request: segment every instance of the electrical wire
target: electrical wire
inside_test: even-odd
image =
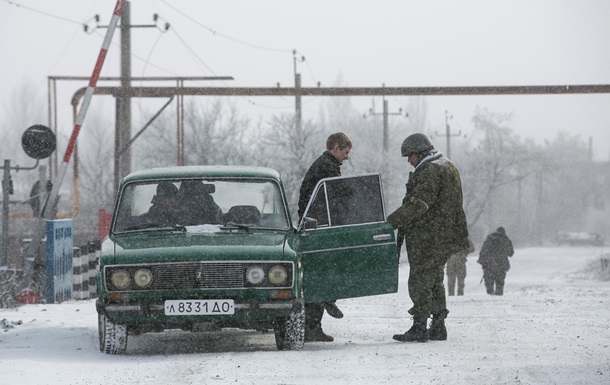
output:
[[[64,56],[74,41],[81,32],[80,30],[76,32],[75,32],[73,36],[72,37],[58,56],[57,58],[53,64],[48,71],[49,73],[53,72],[55,68]]]
[[[186,14],[169,3],[165,0],[161,0],[165,5],[171,8],[176,12],[213,34],[234,42],[240,44],[254,48],[274,52],[288,52],[292,53],[294,51],[291,49],[275,48],[266,47],[246,42],[232,37],[217,31],[203,24],[197,20]]]
[[[196,52],[180,35],[174,27],[172,30],[185,48],[214,76],[218,76],[200,57]],[[263,107],[269,109],[285,109],[282,107],[278,107],[274,106],[266,105],[256,102],[245,96],[240,96],[238,97],[244,100],[251,105],[259,107]],[[225,80],[220,82],[226,86],[228,85]]]
[[[170,4],[166,0],[161,0],[162,3],[171,8],[176,12],[213,34],[239,44],[254,48],[272,52],[287,53],[292,53],[296,51],[290,49],[272,48],[250,43],[242,40],[237,39],[217,31],[205,25],[186,14]],[[31,7],[27,6],[11,0],[2,0],[7,4],[62,21],[78,25],[82,27],[87,24],[85,23],[67,18]],[[179,76],[179,74],[155,64],[150,59],[161,37],[161,33],[154,43],[146,58],[144,58],[132,52],[132,56],[144,63],[142,74],[143,77],[147,66],[153,67],[168,74]],[[203,67],[213,75],[217,76],[215,72],[204,62],[182,37],[173,26],[172,30],[182,44],[196,59]],[[268,109],[283,110],[292,107],[287,105],[293,103],[280,97],[281,102],[286,102],[286,106],[271,105],[255,102],[247,97],[241,96],[241,98],[251,105]],[[79,33],[75,33],[51,68],[54,68],[64,55]],[[309,74],[316,84],[317,82],[310,65],[307,61],[306,64]],[[103,38],[103,34],[98,31],[93,31],[93,33]],[[317,112],[303,108],[303,110],[316,114],[320,114]],[[120,44],[112,42],[111,44],[116,47],[120,47]],[[302,104],[309,104],[312,100]],[[221,81],[226,85],[228,83]]]
[[[150,62],[149,61],[147,65],[149,65],[162,71],[165,73],[178,77],[181,76],[177,73]],[[146,62],[147,59],[144,58],[132,52],[131,55],[142,62]],[[102,32],[97,31],[93,33],[102,38],[105,36],[101,33]],[[120,44],[113,41],[111,45],[120,49]]]
[[[157,38],[153,44],[145,61],[143,67],[141,76],[144,77],[146,68],[149,62],[150,62],[150,58],[152,55],[152,54],[155,49],[163,34],[160,33]]]
[[[50,17],[82,26],[84,24],[81,22],[77,21],[60,16],[44,11],[27,6],[10,0],[1,0],[10,5],[11,5],[31,11],[37,13]]]
[[[155,49],[163,34],[164,33],[159,33],[157,38],[151,48],[142,69],[142,72],[141,77],[143,78],[145,75],[146,68]],[[142,98],[138,98],[138,102],[140,113],[141,120],[144,120],[144,112],[142,106]],[[140,85],[143,86],[145,80],[141,80]]]
[[[194,49],[191,48],[181,36],[178,32],[175,27],[172,30],[176,36],[187,50],[202,64],[204,68],[208,70],[212,75],[217,76],[215,72],[198,56]]]

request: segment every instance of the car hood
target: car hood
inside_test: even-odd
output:
[[[105,265],[119,263],[138,263],[144,260],[148,262],[168,262],[202,260],[208,261],[225,260],[292,260],[296,255],[288,245],[288,232],[253,232],[238,231],[209,234],[192,234],[180,232],[152,232],[116,235],[106,239],[102,247],[101,264]]]

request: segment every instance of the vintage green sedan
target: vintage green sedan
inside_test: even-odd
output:
[[[303,218],[293,226],[280,175],[275,169],[239,166],[185,166],[153,169],[131,173],[121,181],[109,236],[103,243],[97,276],[99,345],[101,351],[110,354],[125,353],[129,335],[175,329],[194,331],[219,331],[223,328],[274,329],[277,348],[281,350],[301,350],[304,345],[304,303],[397,292],[398,283],[398,263],[394,230],[386,221],[380,176],[376,174],[329,178],[319,182]]]

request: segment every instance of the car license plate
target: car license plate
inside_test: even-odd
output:
[[[230,299],[224,300],[166,300],[164,304],[165,310],[165,315],[229,315],[234,314],[235,309],[234,306],[234,300]]]

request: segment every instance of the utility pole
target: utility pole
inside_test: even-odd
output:
[[[390,113],[388,107],[388,102],[383,95],[382,99],[383,105],[383,109],[382,113],[375,112],[374,103],[372,108],[369,111],[369,115],[383,115],[383,140],[382,149],[384,157],[387,155],[389,146],[389,115],[403,115],[402,108],[399,108],[398,112],[394,112]],[[405,117],[408,117],[408,113],[405,113]],[[385,83],[383,86],[385,87]]]
[[[131,167],[132,159],[130,146],[131,138],[131,101],[132,97],[126,92],[117,95],[116,102],[115,145],[115,157],[114,161],[115,177],[115,186],[118,186],[118,181],[131,172]],[[131,28],[158,28],[157,24],[133,25],[131,22],[130,1],[126,0],[122,10],[120,27],[121,37],[120,83],[122,89],[126,90],[130,88],[132,79],[131,70]],[[159,17],[156,13],[152,18],[156,23]],[[165,23],[165,31],[169,30],[169,24]],[[99,26],[98,24],[97,28],[108,28],[108,26]],[[99,21],[99,16],[95,15],[95,20]],[[84,32],[88,32],[87,25]]]
[[[399,108],[398,112],[389,112],[388,102],[383,95],[382,99],[383,105],[383,110],[381,114],[383,118],[382,159],[382,178],[385,179],[388,172],[388,161],[389,139],[389,115],[403,115],[402,108]],[[373,102],[373,107],[369,111],[369,115],[380,115],[380,113],[375,112],[374,104]],[[408,113],[405,113],[405,117],[408,117]],[[366,118],[366,113],[364,117]],[[385,84],[382,85],[385,87]]]
[[[301,95],[297,94],[295,97],[295,127],[298,133],[300,132],[302,127],[302,104]],[[295,85],[295,89],[301,89],[301,74],[297,72],[297,63],[296,50],[293,50],[293,61],[294,67]],[[306,57],[301,56],[300,62],[304,62]]]
[[[119,180],[131,172],[131,148],[126,149],[121,155],[120,152],[131,138],[131,97],[122,95],[117,98],[117,121],[115,137],[115,170],[119,169],[118,178]],[[120,32],[121,47],[120,64],[120,84],[123,89],[131,86],[131,25],[130,2],[126,0],[121,17]]]
[[[456,134],[451,134],[451,128],[448,122],[452,117],[448,112],[449,111],[445,110],[445,121],[446,133],[443,135],[444,134],[439,134],[435,131],[436,136],[444,136],[446,137],[447,158],[451,159],[451,155],[450,138],[453,136],[460,136],[461,134],[461,130]]]

